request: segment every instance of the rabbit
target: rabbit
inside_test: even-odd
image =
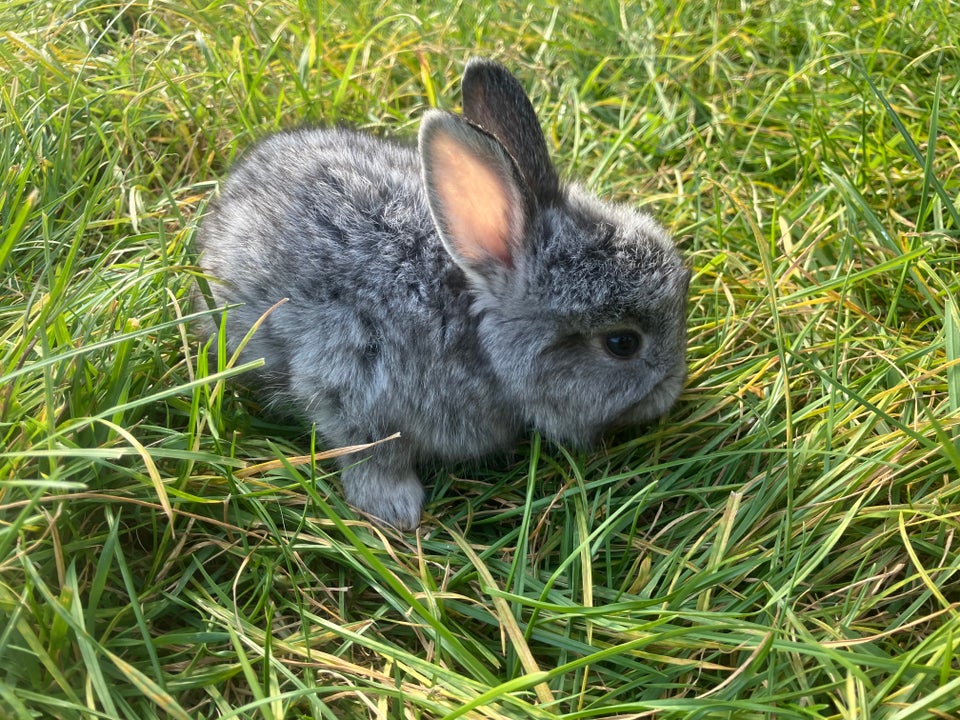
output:
[[[201,223],[197,240],[215,303],[230,306],[222,315],[228,348],[233,351],[261,316],[282,298],[242,349],[241,360],[265,359],[256,381],[268,404],[304,418],[333,446],[363,445],[398,432],[399,438],[341,458],[341,478],[347,502],[384,524],[411,531],[420,524],[424,491],[416,469],[425,462],[451,462],[509,450],[531,429],[558,443],[590,447],[608,430],[646,423],[664,414],[676,401],[686,379],[686,309],[690,273],[666,230],[647,214],[599,200],[577,185],[561,183],[531,102],[517,79],[500,63],[472,58],[462,77],[462,116],[432,108],[423,115],[416,148],[345,128],[301,128],[278,132],[259,141],[236,162]]]

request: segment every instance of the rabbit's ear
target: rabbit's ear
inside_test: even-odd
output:
[[[541,206],[555,205],[559,197],[559,179],[548,153],[545,138],[533,107],[520,83],[504,66],[489,60],[474,58],[467,63],[462,82],[463,116],[495,137],[504,147],[516,163],[528,187]]]
[[[495,139],[455,116],[439,111],[431,111],[424,116],[419,133],[419,146],[428,201],[435,223],[448,250],[460,266],[472,276],[489,277],[491,271],[496,272],[513,266],[515,255],[521,251],[528,218],[528,202],[517,171],[511,159]]]

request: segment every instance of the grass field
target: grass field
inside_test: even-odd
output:
[[[960,715],[960,200],[960,7],[945,0],[851,4],[805,0],[759,3],[549,2],[476,9],[470,3],[142,0],[121,3],[5,0],[0,15],[0,718],[79,718],[948,718]],[[674,232],[693,272],[689,318],[689,383],[679,406],[659,424],[585,454],[531,438],[510,458],[438,470],[432,477],[425,522],[417,534],[389,534],[360,520],[341,500],[334,463],[308,457],[319,448],[308,429],[273,424],[228,380],[243,367],[210,368],[201,341],[190,333],[190,288],[198,273],[191,243],[200,216],[234,155],[271,129],[302,123],[346,123],[411,138],[426,107],[458,108],[462,64],[473,54],[492,56],[512,67],[530,92],[559,166],[598,193],[653,211]]]

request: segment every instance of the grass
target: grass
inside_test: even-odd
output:
[[[433,2],[79,2],[7,0],[0,13],[0,716],[15,718],[797,718],[948,718],[960,714],[960,280],[960,9],[944,0],[843,5],[801,0],[764,3],[534,3],[493,9]],[[458,74],[470,54],[492,55],[512,66],[529,89],[560,167],[601,193],[654,211],[675,232],[692,268],[689,387],[671,416],[642,434],[621,434],[593,453],[579,453],[530,438],[510,459],[437,470],[420,533],[396,536],[360,521],[342,501],[333,464],[302,458],[318,449],[308,430],[271,424],[229,380],[245,368],[210,368],[203,344],[189,333],[189,292],[198,272],[190,242],[205,204],[235,154],[271,129],[302,122],[346,122],[390,135],[412,136],[427,106],[458,107]]]

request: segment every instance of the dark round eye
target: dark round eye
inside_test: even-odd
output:
[[[628,359],[634,356],[639,351],[641,344],[641,338],[639,334],[633,331],[617,331],[606,335],[603,340],[605,349],[614,357],[620,359]]]

